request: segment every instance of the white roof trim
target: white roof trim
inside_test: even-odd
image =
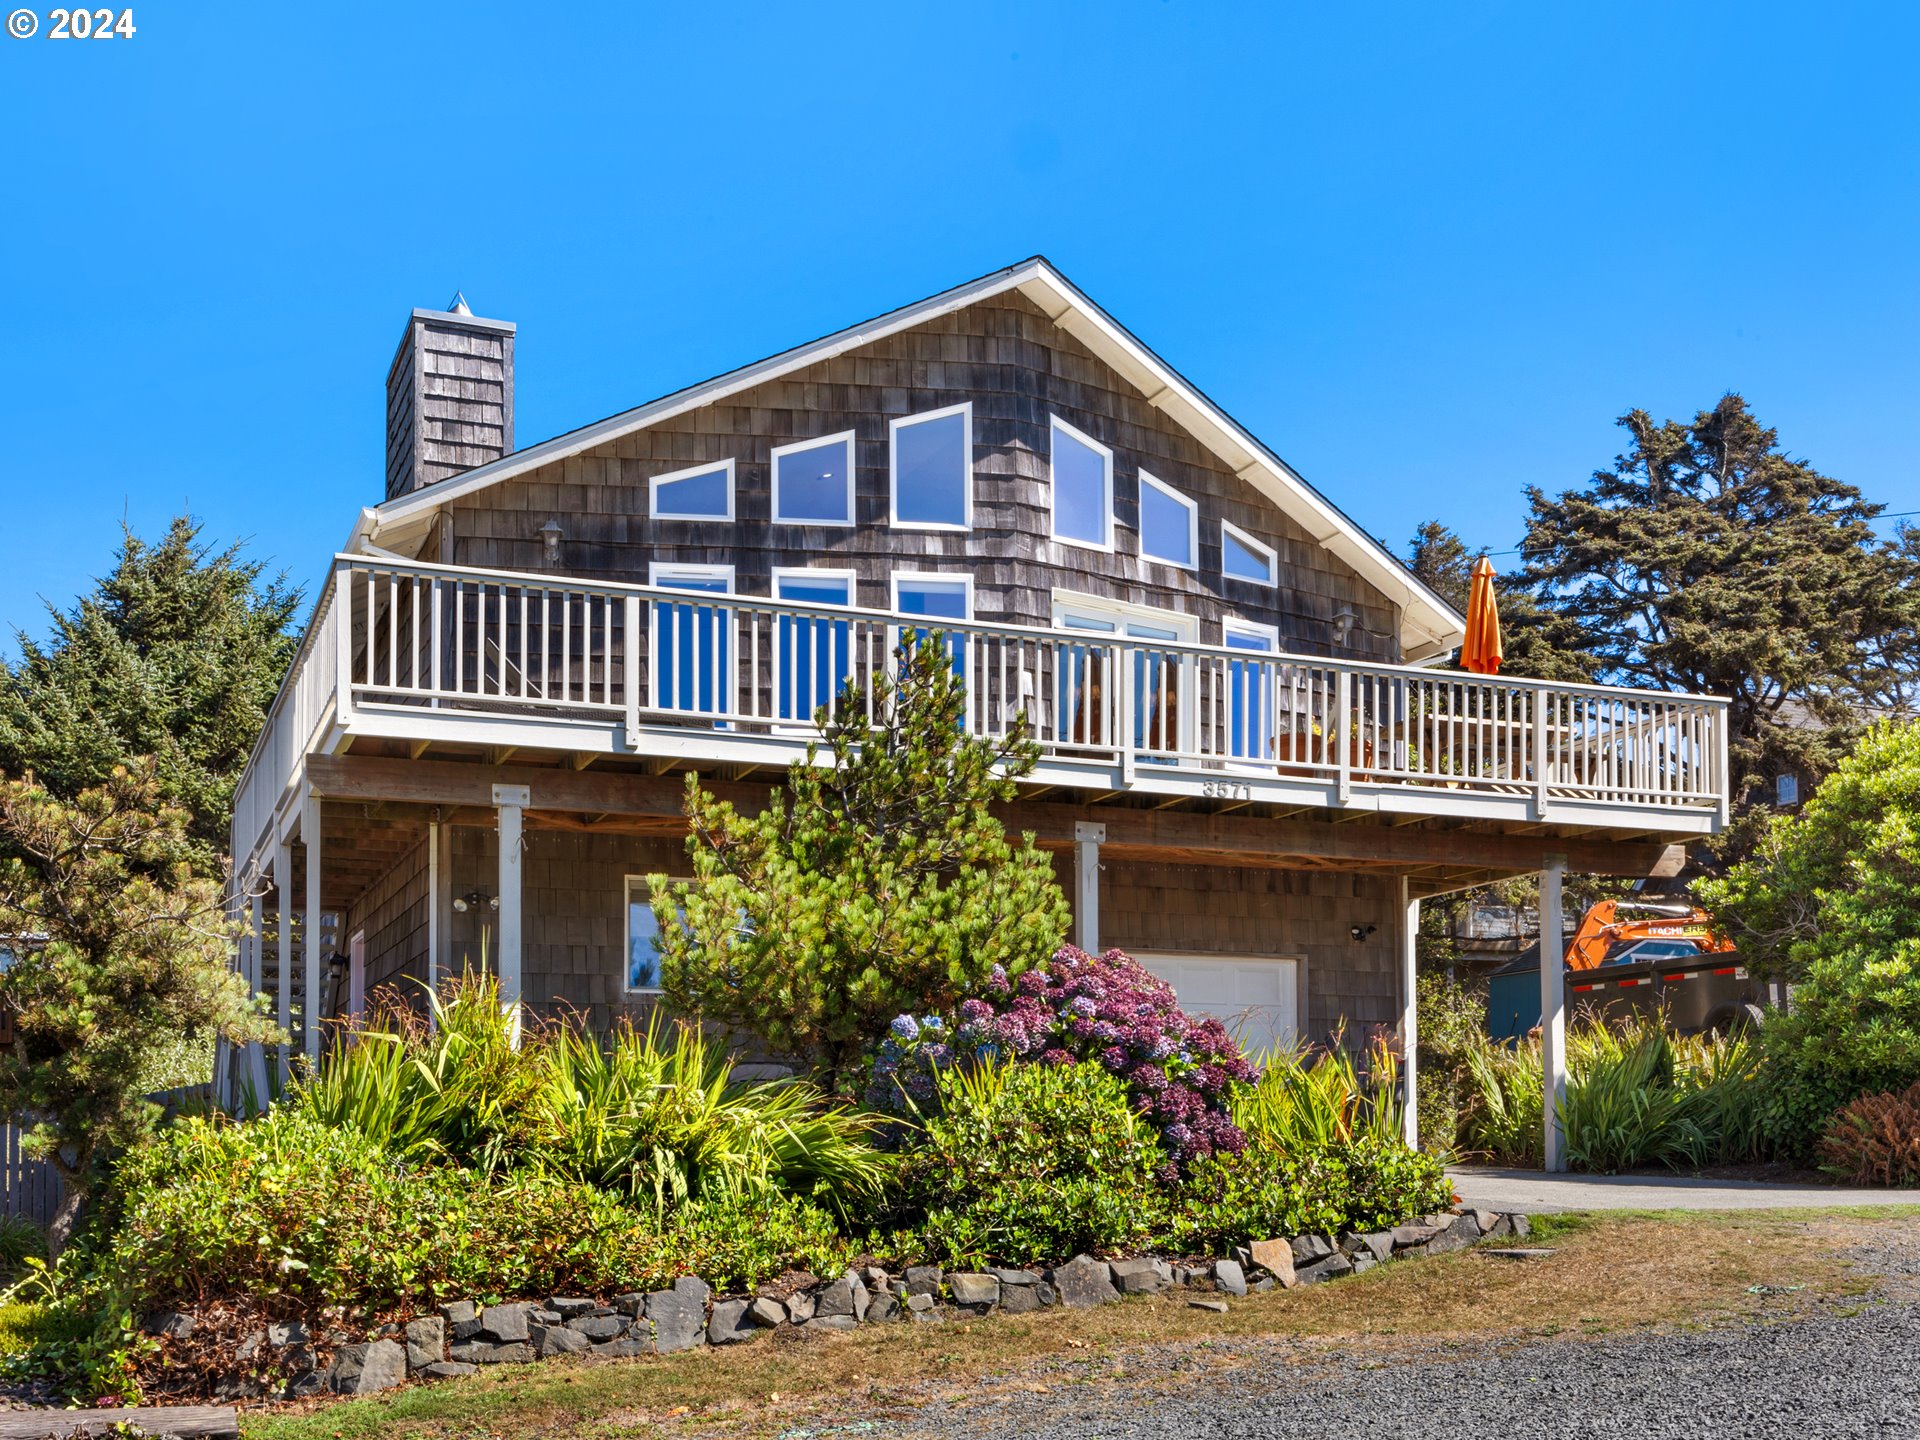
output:
[[[1401,607],[1403,653],[1413,659],[1458,645],[1464,634],[1464,618],[1408,571],[1404,565],[1279,458],[1042,259],[1034,258],[884,315],[540,443],[365,512],[355,534],[376,542],[386,533],[411,534],[439,507],[489,486],[561,460],[983,300],[1016,289],[1140,389],[1154,407],[1192,434],[1228,467],[1278,505],[1314,539]]]

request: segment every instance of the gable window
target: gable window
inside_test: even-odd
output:
[[[1198,560],[1198,504],[1143,470],[1139,474],[1139,533],[1141,554],[1147,558],[1189,569],[1195,568]]]
[[[1051,537],[1065,542],[1105,550],[1112,550],[1112,451],[1057,417],[1051,417]]]
[[[1227,577],[1271,587],[1278,585],[1276,552],[1239,528],[1222,520],[1222,572]]]
[[[654,706],[661,709],[704,714],[724,714],[733,707],[732,641],[733,611],[725,606],[656,599],[652,601],[652,677]],[[733,566],[705,565],[672,565],[655,563],[650,567],[650,582],[654,587],[724,595],[734,590]]]
[[[659,927],[650,903],[651,893],[645,876],[627,876],[626,881],[626,965],[623,989],[630,994],[658,994],[661,989],[659,940]]]
[[[772,455],[772,519],[778,523],[845,526],[854,524],[854,431],[847,431],[828,437],[773,448]]]
[[[654,477],[651,483],[651,514],[654,519],[731,521],[734,517],[734,461],[730,458],[722,463],[697,466]]]
[[[970,529],[972,516],[972,469],[971,406],[970,402],[923,414],[890,421],[891,523],[904,528]]]
[[[850,622],[819,616],[778,613],[774,631],[777,718],[781,720],[811,722],[816,711],[836,698],[851,675],[852,643]],[[852,570],[774,569],[772,577],[774,598],[807,606],[851,607],[855,594],[855,574]]]

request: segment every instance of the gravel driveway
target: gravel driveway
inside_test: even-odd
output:
[[[1829,1303],[1812,1315],[1772,1323],[1597,1338],[1530,1341],[1498,1352],[1429,1345],[1355,1358],[1288,1342],[1214,1347],[1211,1354],[1168,1347],[1127,1356],[1128,1375],[1116,1380],[1092,1367],[1039,1395],[1011,1386],[982,1386],[965,1404],[930,1404],[907,1423],[876,1430],[893,1436],[1017,1436],[1040,1440],[1162,1440],[1368,1436],[1443,1440],[1628,1437],[1632,1440],[1697,1440],[1701,1437],[1882,1437],[1920,1437],[1920,1236],[1862,1246],[1850,1258],[1887,1281],[1879,1298]]]

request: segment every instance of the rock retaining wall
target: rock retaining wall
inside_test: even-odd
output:
[[[558,1296],[492,1306],[462,1300],[440,1306],[438,1313],[387,1326],[361,1340],[337,1329],[314,1336],[301,1321],[276,1322],[242,1338],[232,1353],[237,1369],[208,1383],[220,1398],[300,1398],[325,1393],[358,1396],[406,1383],[475,1374],[483,1367],[571,1355],[627,1358],[747,1342],[763,1331],[789,1327],[840,1330],[885,1323],[932,1324],[954,1319],[1110,1304],[1124,1296],[1191,1290],[1194,1304],[1223,1310],[1218,1295],[1235,1296],[1324,1282],[1417,1255],[1450,1253],[1487,1239],[1527,1239],[1528,1217],[1470,1209],[1432,1215],[1377,1233],[1288,1237],[1256,1242],[1218,1260],[1173,1260],[1150,1256],[1104,1261],[1082,1255],[1050,1268],[948,1273],[932,1265],[909,1266],[897,1273],[869,1265],[832,1279],[790,1274],[753,1296],[719,1296],[699,1277],[682,1277],[669,1289],[599,1298]],[[194,1316],[172,1311],[148,1317],[147,1330],[163,1340],[186,1340],[196,1328]]]

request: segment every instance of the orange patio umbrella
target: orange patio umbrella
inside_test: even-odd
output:
[[[1466,618],[1465,636],[1460,655],[1460,666],[1471,672],[1481,674],[1498,673],[1503,657],[1499,620],[1494,590],[1494,568],[1487,557],[1481,556],[1472,567]]]

